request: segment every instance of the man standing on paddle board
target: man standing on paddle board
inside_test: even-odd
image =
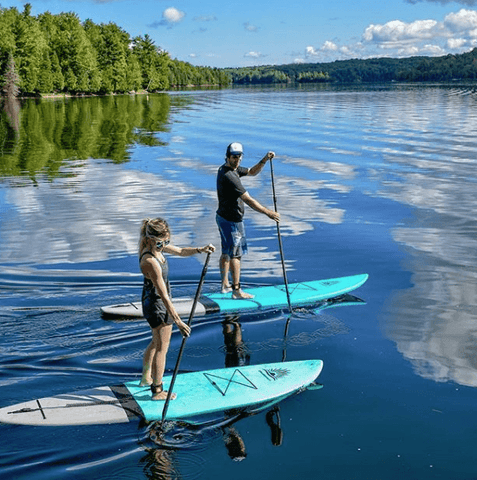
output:
[[[243,157],[243,149],[242,144],[235,142],[227,146],[225,162],[218,170],[217,181],[218,208],[216,218],[221,237],[222,253],[220,259],[220,267],[222,282],[222,293],[232,292],[233,298],[241,299],[252,298],[253,296],[242,291],[240,284],[241,256],[247,252],[247,246],[243,221],[245,203],[253,209],[268,216],[272,220],[279,222],[280,214],[263,206],[258,201],[251,197],[242,184],[241,177],[246,176],[255,176],[260,173],[267,162],[275,156],[274,152],[269,151],[257,164],[250,168],[241,167],[240,164]],[[229,282],[229,271],[232,277],[232,286]]]

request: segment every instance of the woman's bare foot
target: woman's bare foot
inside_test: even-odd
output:
[[[167,398],[168,392],[163,390],[163,391],[160,392],[152,395],[152,400],[155,401],[161,401],[159,400],[165,401]],[[175,400],[177,397],[178,396],[174,393],[172,393],[171,398],[171,400]]]
[[[162,383],[159,385],[151,385],[152,399],[153,400],[155,401],[166,400],[168,395],[168,392],[163,390],[163,388]],[[177,395],[174,393],[172,393],[171,398],[171,400],[177,399]]]

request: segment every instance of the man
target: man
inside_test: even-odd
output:
[[[222,242],[222,254],[220,258],[220,265],[222,284],[222,293],[232,292],[232,297],[240,299],[253,298],[253,295],[243,292],[240,285],[241,256],[247,252],[247,246],[243,221],[245,203],[253,209],[268,216],[272,220],[279,222],[280,216],[277,212],[268,209],[252,198],[243,186],[240,178],[244,176],[255,176],[260,173],[267,162],[275,156],[274,152],[269,152],[255,165],[249,169],[240,166],[243,155],[243,146],[239,143],[231,143],[227,148],[225,162],[218,170],[217,181],[218,207],[216,218]],[[229,283],[229,271],[232,277],[232,284]]]

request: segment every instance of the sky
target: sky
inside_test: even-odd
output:
[[[201,0],[30,0],[33,16],[48,11],[53,14],[64,12],[75,12],[82,22],[88,18],[97,24],[113,22],[133,36],[147,34],[173,58],[199,66],[222,67],[236,67],[326,62],[356,58],[430,56],[463,53],[477,46],[477,0],[272,0],[268,1],[250,0]],[[0,0],[1,8],[17,7],[21,12],[26,1]]]

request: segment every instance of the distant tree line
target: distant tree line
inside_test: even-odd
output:
[[[133,37],[113,23],[97,25],[89,19],[82,23],[75,13],[63,13],[56,15],[46,12],[35,17],[31,15],[31,5],[27,3],[21,13],[14,7],[6,9],[0,7],[0,81],[4,95],[19,94],[27,95],[61,93],[82,93],[89,94],[120,93],[143,90],[152,91],[166,90],[172,87],[190,85],[229,85],[231,80],[227,73],[217,68],[195,67],[187,63],[171,59],[168,53],[156,45],[148,35]]]
[[[477,80],[477,47],[471,51],[463,54],[438,57],[425,57],[421,56],[397,59],[391,58],[378,58],[362,60],[358,59],[332,62],[328,63],[317,63],[264,66],[247,68],[225,69],[231,76],[234,84],[291,83],[313,83],[330,82],[349,83],[372,82],[409,81],[413,82],[430,81],[444,81]]]

